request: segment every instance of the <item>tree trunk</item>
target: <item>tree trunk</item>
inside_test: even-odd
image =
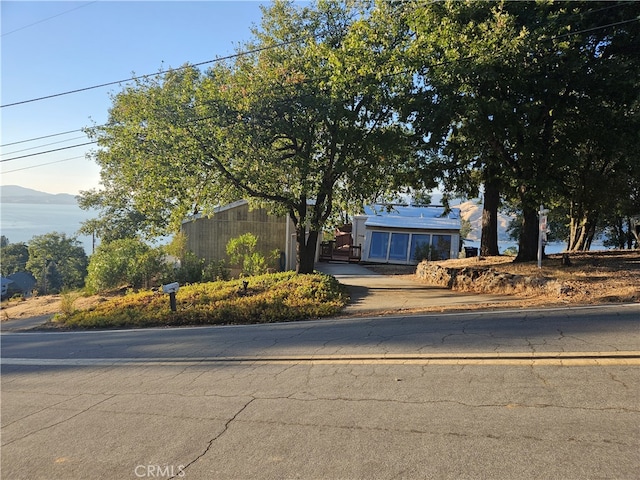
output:
[[[300,224],[296,229],[297,245],[297,263],[296,272],[300,274],[308,274],[313,273],[315,264],[315,258],[317,242],[319,232],[315,230],[307,231],[304,225]]]
[[[531,207],[526,206],[526,202],[523,201],[523,220],[522,229],[520,233],[518,254],[513,262],[525,262],[537,260],[538,240],[539,227],[538,226],[538,214],[536,209]]]
[[[570,234],[570,238],[568,247],[568,251],[589,251],[593,239],[595,235],[597,219],[594,219],[585,214],[582,218],[571,218]]]
[[[490,179],[485,182],[484,189],[484,197],[482,217],[481,243],[480,252],[481,256],[495,256],[499,255],[498,240],[498,210],[500,198],[500,188],[499,181],[494,179]]]

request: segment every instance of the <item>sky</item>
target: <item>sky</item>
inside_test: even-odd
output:
[[[119,92],[125,84],[118,84],[26,103],[21,102],[148,74],[190,63],[204,62],[232,54],[251,37],[251,26],[260,24],[261,14],[260,5],[269,2],[247,1],[109,1],[69,2],[47,1],[42,2],[1,0],[0,141],[0,185],[15,185],[51,193],[76,193],[99,187],[99,167],[85,156],[95,145],[76,146],[90,141],[80,129],[107,122],[112,95]],[[64,149],[43,154],[38,153],[57,149]]]

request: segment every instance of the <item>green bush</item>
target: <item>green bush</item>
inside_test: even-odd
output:
[[[294,272],[283,272],[244,278],[249,282],[245,291],[242,279],[195,284],[181,287],[176,295],[177,313],[170,310],[169,297],[157,291],[148,290],[128,294],[99,304],[89,309],[59,316],[55,319],[60,325],[71,328],[143,327],[148,326],[221,324],[246,324],[300,320],[335,315],[344,307],[348,298],[343,287],[334,277],[317,273],[306,275],[299,275]]]
[[[251,276],[260,275],[266,273],[269,267],[269,263],[275,263],[277,256],[277,252],[273,252],[271,255],[272,258],[267,259],[263,254],[255,251],[258,243],[258,237],[251,233],[246,233],[229,241],[226,246],[226,251],[229,256],[232,265],[238,265],[241,269],[242,276]]]
[[[100,245],[90,259],[86,284],[89,291],[98,292],[125,286],[130,286],[134,288],[149,288],[153,283],[155,279],[161,279],[166,273],[167,266],[164,260],[164,254],[160,248],[152,248],[140,240],[136,239],[121,239]]]
[[[202,274],[202,282],[211,282],[221,280],[225,281],[230,279],[230,274],[229,270],[226,266],[224,260],[218,261],[210,261],[204,268]]]

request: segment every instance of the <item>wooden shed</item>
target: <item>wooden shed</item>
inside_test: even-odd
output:
[[[182,224],[182,231],[187,239],[187,248],[198,257],[210,261],[229,260],[226,251],[226,244],[232,239],[246,233],[252,233],[258,237],[257,251],[268,257],[275,250],[281,252],[278,268],[284,270],[295,269],[295,231],[286,217],[269,214],[267,210],[260,208],[250,209],[247,200],[240,200],[215,209],[213,217],[205,217],[198,215],[186,220]]]

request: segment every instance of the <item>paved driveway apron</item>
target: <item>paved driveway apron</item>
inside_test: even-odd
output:
[[[429,286],[422,283],[410,275],[385,275],[376,273],[360,265],[343,263],[317,263],[315,269],[319,271],[334,276],[343,284],[347,286],[351,295],[351,301],[343,312],[348,315],[355,315],[376,313],[387,313],[431,309],[439,307],[458,307],[462,309],[475,305],[485,304],[489,305],[504,304],[514,301],[516,297],[500,295],[493,295],[455,292],[445,288]]]

